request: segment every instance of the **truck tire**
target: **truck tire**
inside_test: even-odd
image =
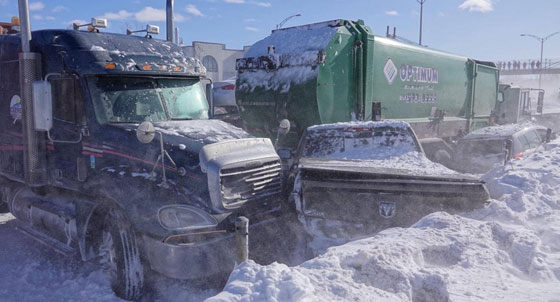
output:
[[[121,298],[127,300],[137,300],[141,295],[144,288],[144,270],[140,253],[137,237],[132,227],[122,212],[117,209],[111,209],[105,216],[99,253],[103,267],[109,274],[112,288],[116,295]]]

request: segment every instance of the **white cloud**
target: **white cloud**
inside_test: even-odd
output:
[[[391,16],[396,16],[400,14],[395,10],[390,10],[392,11],[385,11],[385,14]]]
[[[165,10],[161,9],[157,9],[148,6],[143,9],[135,14],[135,19],[140,22],[164,22],[166,19],[166,14]]]
[[[163,9],[157,9],[149,6],[144,8],[140,11],[134,14],[135,20],[139,22],[166,22],[166,11]],[[184,22],[187,18],[180,14],[176,13],[174,15],[174,22]]]
[[[245,30],[254,32],[258,32],[259,30],[258,28],[252,27],[247,26],[246,28],[245,26]]]
[[[45,19],[49,21],[54,21],[55,19],[55,17],[51,16],[46,16]]]
[[[43,20],[43,17],[40,15],[32,15],[32,18],[35,20]]]
[[[29,3],[29,10],[32,11],[39,11],[43,9],[44,9],[45,5],[41,2],[31,2],[33,3]]]
[[[52,10],[52,12],[58,13],[60,12],[69,11],[69,9],[67,7],[61,5],[54,7]]]
[[[188,4],[185,9],[187,12],[188,13],[193,15],[195,16],[202,17],[206,16],[194,5]]]
[[[101,18],[104,18],[108,20],[122,20],[131,18],[133,15],[133,13],[125,10],[121,10],[115,13],[111,12],[109,12],[105,13]]]
[[[460,9],[467,10],[470,12],[474,12],[473,11],[485,13],[493,11],[493,5],[491,0],[465,0],[459,7]]]
[[[174,13],[174,18],[173,18],[175,22],[184,22],[184,21],[189,19],[189,17],[186,17],[180,14],[176,13]]]
[[[269,2],[251,2],[251,4],[252,4],[263,7],[271,7],[271,3]]]
[[[244,4],[245,2],[245,0],[224,0],[224,2],[229,3],[240,4]]]

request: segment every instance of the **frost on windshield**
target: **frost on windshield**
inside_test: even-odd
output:
[[[410,152],[419,151],[416,143],[409,129],[405,128],[391,127],[381,127],[377,128],[328,128],[308,131],[303,148],[303,157],[358,160],[384,159],[405,154]]]
[[[135,77],[98,77],[89,79],[96,116],[100,124],[113,123],[139,123],[144,121],[157,122],[175,119],[208,119],[208,105],[200,82],[194,80],[180,79],[158,79]]]

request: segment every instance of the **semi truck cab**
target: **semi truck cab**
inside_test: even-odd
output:
[[[210,118],[205,89],[201,81],[205,76],[205,69],[198,60],[186,57],[178,46],[170,42],[135,36],[72,30],[42,30],[32,32],[31,51],[39,63],[34,70],[28,70],[22,59],[19,35],[0,35],[0,163],[1,199],[21,224],[21,230],[64,254],[79,254],[83,260],[101,258],[110,274],[114,292],[124,299],[136,299],[142,294],[146,272],[155,271],[176,279],[192,279],[212,276],[234,268],[233,231],[235,217],[244,216],[263,225],[272,220],[281,207],[276,197],[281,193],[280,161],[269,139],[255,138],[239,128]],[[33,84],[33,100],[22,97],[21,88],[29,73],[40,76]],[[26,128],[26,110],[32,110],[33,129]],[[25,154],[26,148],[36,148],[28,159]],[[26,102],[34,102],[30,109],[26,109]]]

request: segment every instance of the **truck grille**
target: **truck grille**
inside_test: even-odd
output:
[[[220,171],[220,177],[222,198],[224,205],[230,205],[235,203],[258,199],[277,194],[281,192],[282,185],[280,176],[281,168],[280,162],[276,160],[252,167],[232,168],[225,168]]]

